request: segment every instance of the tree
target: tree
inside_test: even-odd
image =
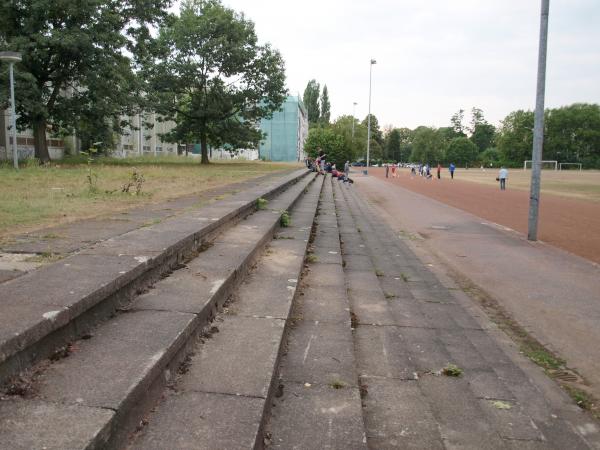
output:
[[[558,160],[562,162],[579,162],[584,163],[586,167],[600,168],[600,104],[584,104],[579,103],[546,111],[546,133],[544,145],[544,159]]]
[[[413,135],[413,131],[408,128],[401,128],[397,129],[400,139],[400,153],[398,159],[400,161],[408,161],[410,157],[412,150]]]
[[[531,160],[533,141],[534,112],[519,110],[509,114],[502,122],[497,139],[497,147],[500,152],[503,163],[515,167],[522,166],[524,160]]]
[[[320,118],[321,122],[325,124],[329,124],[330,120],[330,107],[331,107],[328,94],[328,90],[327,85],[324,85],[322,92],[321,99],[321,113]]]
[[[317,124],[320,120],[320,115],[321,117],[319,102],[320,90],[320,86],[315,79],[309,81],[305,89],[303,96],[303,102],[307,110],[309,124]]]
[[[479,158],[482,164],[487,167],[496,166],[496,167],[500,166],[501,156],[500,152],[495,148],[489,148],[479,154]]]
[[[549,109],[545,111],[545,121],[543,159],[559,160],[565,162],[581,162],[588,168],[600,167],[600,104],[574,104],[556,109]],[[530,160],[532,155],[534,112],[518,110],[511,113],[503,120],[496,139],[496,144],[504,164],[515,166],[521,166],[524,160]]]
[[[463,133],[457,133],[453,127],[441,127],[437,129],[439,130],[438,131],[443,137],[446,142],[450,142],[453,139],[459,137],[465,137],[467,136]]]
[[[318,127],[313,127],[309,129],[309,134],[305,143],[305,150],[311,157],[318,157],[318,149],[320,148],[326,153],[326,160],[335,163],[338,168],[342,168],[345,162],[353,160],[349,149],[345,146],[343,136],[337,133],[332,128]]]
[[[414,137],[412,143],[411,161],[433,164],[442,160],[446,144],[443,136],[438,129],[422,126],[414,130]]]
[[[475,132],[475,129],[477,125],[487,123],[484,117],[484,114],[482,109],[475,107],[474,106],[471,110],[471,125],[469,129],[469,131],[471,134]]]
[[[475,144],[479,152],[481,152],[493,146],[495,141],[496,133],[496,129],[493,125],[486,122],[475,125],[474,131],[470,137],[471,141]]]
[[[471,134],[470,139],[477,146],[479,153],[493,146],[496,132],[496,130],[494,126],[490,124],[485,120],[483,111],[479,108],[473,107],[471,113],[472,115],[471,126],[469,130]]]
[[[463,125],[464,115],[464,111],[465,110],[461,109],[453,115],[450,120],[451,122],[451,126],[457,136],[458,137],[462,136],[466,136],[465,131],[465,126]]]
[[[92,2],[43,0],[5,1],[0,4],[0,50],[20,51],[24,58],[17,66],[17,107],[20,128],[33,128],[36,157],[45,162],[49,160],[46,136],[48,125],[56,132],[61,128],[71,129],[80,122],[93,119],[94,123],[106,124],[107,116],[117,119],[120,115],[129,112],[135,105],[136,86],[132,75],[130,55],[142,55],[150,35],[149,26],[156,26],[165,15],[169,0],[123,1],[97,0]]]
[[[158,56],[148,68],[156,112],[162,115],[164,120],[173,120],[177,124],[168,137],[174,141],[182,137],[197,139],[201,143],[202,164],[208,164],[208,145],[216,147],[226,145],[228,149],[254,148],[262,137],[257,125],[261,118],[268,117],[281,106],[286,97],[284,63],[280,53],[269,45],[258,45],[253,23],[231,9],[223,6],[219,0],[188,0],[182,4],[179,17],[175,17],[168,26],[161,28],[158,39]]]
[[[398,129],[393,129],[386,135],[385,144],[385,148],[386,158],[396,161],[400,161],[401,141],[401,137],[400,133]]]
[[[456,164],[457,165],[468,165],[477,160],[478,156],[478,150],[471,140],[465,137],[459,137],[454,139],[450,142],[446,151],[446,158],[447,162]]]
[[[381,130],[376,116],[371,114],[370,126],[371,134],[371,139],[378,143],[381,147],[384,143],[383,134]],[[368,123],[369,115],[362,121],[362,126],[368,127]]]
[[[366,128],[350,115],[345,115],[337,118],[331,126],[332,130],[343,138],[346,151],[347,160],[354,161],[361,158],[365,153],[367,132]],[[352,124],[354,120],[354,140],[352,137]]]

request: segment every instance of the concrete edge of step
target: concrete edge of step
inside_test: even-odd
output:
[[[273,217],[273,224],[266,229],[263,236],[256,245],[244,258],[240,260],[237,266],[214,294],[210,301],[183,332],[187,337],[184,341],[174,342],[167,352],[172,356],[156,362],[158,367],[153,368],[153,380],[146,381],[147,389],[138,389],[136,397],[127,400],[131,409],[143,399],[146,404],[149,399],[143,397],[149,392],[154,392],[157,399],[167,384],[167,378],[161,376],[165,371],[175,372],[179,366],[193,349],[196,344],[195,337],[211,326],[212,322],[217,315],[217,311],[221,309],[226,301],[239,286],[255,261],[263,249],[272,239],[279,228],[279,215]],[[134,432],[143,415],[140,411],[133,417],[127,417],[127,411],[118,411],[110,420],[115,422],[124,421],[126,426],[112,425],[112,429],[117,431],[109,440],[96,448],[119,448],[120,444]],[[277,383],[276,371],[274,369],[270,386],[263,410],[263,414],[255,441],[258,449],[263,441],[262,429],[264,422],[264,418],[268,413],[270,402]],[[293,208],[303,198],[303,192],[315,182],[316,177],[312,177],[298,193],[292,197],[285,207],[293,212]],[[276,361],[281,357],[281,344]],[[287,318],[286,325],[283,332],[282,341],[287,329]]]
[[[0,385],[4,384],[9,378],[27,369],[36,362],[50,355],[68,341],[85,333],[88,328],[109,315],[120,305],[127,302],[147,286],[159,279],[162,274],[171,271],[190,255],[202,248],[206,241],[228,226],[234,220],[246,216],[256,209],[257,198],[272,198],[310,174],[307,170],[299,170],[281,179],[240,194],[241,201],[234,197],[221,203],[231,207],[219,217],[212,218],[209,223],[198,222],[197,229],[185,235],[177,235],[171,245],[149,258],[139,258],[123,267],[115,267],[114,273],[104,276],[97,285],[85,286],[85,291],[75,293],[68,283],[54,287],[66,300],[74,294],[79,298],[70,301],[68,306],[35,306],[40,312],[36,320],[35,314],[18,324],[19,313],[15,313],[17,330],[0,342]],[[35,302],[36,295],[27,290],[37,291],[39,298],[46,295],[44,283],[50,275],[70,267],[70,262],[87,255],[78,253],[34,272],[1,285],[2,303]],[[93,264],[103,266],[103,258],[97,256]],[[91,268],[86,268],[86,275],[93,273]],[[216,203],[207,208],[214,208],[222,204]],[[153,227],[147,227],[141,231],[146,232]],[[140,232],[140,228],[127,234]],[[42,314],[43,309],[49,310]]]
[[[249,315],[243,315],[239,317],[254,318],[261,320],[270,319],[284,322],[278,344],[276,357],[272,371],[269,375],[268,389],[264,398],[254,400],[262,403],[260,420],[256,421],[256,427],[248,425],[248,431],[252,436],[246,434],[247,442],[253,441],[255,449],[262,449],[264,442],[264,425],[268,419],[271,403],[277,389],[279,381],[277,369],[284,350],[285,337],[289,329],[289,322],[293,300],[299,291],[295,289],[293,297],[289,301],[287,314],[275,317],[261,317]],[[304,189],[314,189],[313,195],[316,194],[314,199],[314,211],[311,210],[310,225],[304,224],[302,232],[306,234],[306,239],[300,247],[304,250],[298,266],[294,268],[294,273],[290,277],[299,279],[304,266],[306,252],[308,245],[310,234],[314,226],[314,219],[322,189],[324,184],[321,179],[315,177]],[[230,283],[236,286],[227,286],[225,295],[219,296],[226,300],[239,285],[244,277],[238,277],[238,282]],[[293,240],[284,239],[275,241],[277,246],[290,246],[292,252],[298,251]],[[300,195],[293,200],[288,208],[293,216],[294,212],[293,207],[298,205],[305,197],[309,203],[313,200]],[[133,445],[144,436],[145,431],[140,435],[130,437],[128,445]],[[276,225],[270,235],[271,240],[278,231],[285,230]],[[262,248],[268,245],[271,241],[267,240],[262,243]],[[249,272],[252,263],[246,264]],[[149,426],[152,426],[152,417],[150,417]],[[222,395],[216,392],[210,394]]]
[[[354,440],[351,445],[349,442],[343,442],[347,447],[343,448],[366,448],[366,437],[362,413],[362,408],[360,400],[361,396],[361,392],[358,380],[357,373],[354,373],[355,378],[351,376],[352,382],[342,390],[333,390],[331,391],[351,398],[352,407],[355,413],[356,422],[352,429],[359,430],[354,435]],[[338,186],[337,182],[333,180],[329,180],[329,198],[325,195],[319,205],[319,214],[326,218],[325,232],[330,234],[333,229],[337,233],[340,220],[338,211],[339,203],[336,197]],[[332,389],[330,384],[320,381],[312,380],[308,385],[297,379],[291,380],[285,380],[285,376],[283,376],[286,391],[291,390],[293,397],[299,397],[303,396],[295,393],[298,388],[301,392],[306,389],[319,391],[319,393],[313,395],[322,395],[325,390]],[[265,424],[265,431],[273,434],[266,437],[278,448],[289,448],[290,442],[285,442],[277,444],[278,435],[272,421],[270,415]],[[312,263],[309,267],[312,267],[309,272],[308,277],[311,277],[310,272],[320,265],[323,267],[333,264],[343,267],[342,253],[336,250],[333,254],[329,253],[331,260]],[[353,333],[349,310],[346,309],[348,315],[347,320],[337,318],[330,321],[326,319],[320,320],[318,322],[328,327],[333,326],[338,326],[346,328],[349,334]],[[315,233],[313,244],[316,248],[322,248],[324,242],[319,230],[320,225],[318,218],[315,225]],[[339,296],[344,298],[344,306],[349,306],[349,301],[345,292]],[[302,413],[298,413],[299,428],[304,420]],[[273,402],[280,408],[286,403]],[[326,245],[324,249],[328,250],[336,247]],[[315,317],[307,319],[311,322],[315,320]],[[299,447],[306,446],[306,442],[303,442]],[[298,409],[298,403],[293,407]],[[349,436],[344,431],[344,436]],[[314,414],[320,414],[314,410]],[[333,217],[333,223],[330,222]],[[292,327],[291,332],[294,332]],[[293,420],[295,424],[296,419]],[[355,361],[351,364],[354,365]]]
[[[161,357],[152,362],[146,369],[143,376],[139,378],[120,403],[121,407],[113,410],[114,414],[108,415],[103,419],[95,419],[99,422],[105,421],[89,439],[83,448],[120,448],[129,436],[135,429],[169,382],[168,373],[174,374],[189,353],[197,338],[210,324],[216,313],[242,280],[254,261],[276,232],[279,225],[279,215],[274,216],[266,224],[261,237],[245,257],[239,260],[235,268],[205,306],[202,311],[196,314],[186,314],[193,317],[161,353]],[[283,193],[281,198],[287,209],[291,210],[293,205],[298,203],[306,189],[310,188],[316,177],[309,176],[301,180],[299,185],[291,188]],[[86,406],[92,411],[98,408]]]

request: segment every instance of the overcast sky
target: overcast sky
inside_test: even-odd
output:
[[[372,111],[383,125],[415,127],[419,125],[447,126],[451,115],[461,108],[469,111],[474,106],[482,108],[488,121],[496,124],[514,109],[534,109],[539,27],[540,0],[374,0],[353,2],[349,0],[223,0],[224,4],[244,13],[255,22],[260,42],[271,42],[285,57],[289,93],[302,95],[308,81],[313,78],[328,86],[332,107],[332,118],[352,112],[353,102],[357,102],[356,115],[364,119],[368,110],[369,63],[371,57],[378,61],[373,70]],[[546,107],[555,107],[577,102],[600,102],[600,0],[551,0],[550,16]]]

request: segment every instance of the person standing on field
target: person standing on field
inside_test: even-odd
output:
[[[441,165],[442,164],[438,163],[437,170],[437,179],[441,179]]]
[[[506,187],[506,181],[508,177],[508,171],[505,167],[501,167],[499,174],[498,179],[500,183],[500,189],[505,191]]]
[[[454,164],[455,163],[450,163],[449,168],[450,173],[451,177],[452,180],[454,176],[455,167],[456,168]]]
[[[388,178],[389,176],[389,164],[385,164],[385,177]]]

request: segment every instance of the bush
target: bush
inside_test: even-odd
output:
[[[312,157],[317,157],[319,146],[326,154],[326,160],[336,164],[338,168],[343,168],[344,164],[347,160],[352,160],[352,155],[350,149],[346,148],[343,137],[329,128],[315,127],[310,129],[308,137],[305,143],[305,151]]]

